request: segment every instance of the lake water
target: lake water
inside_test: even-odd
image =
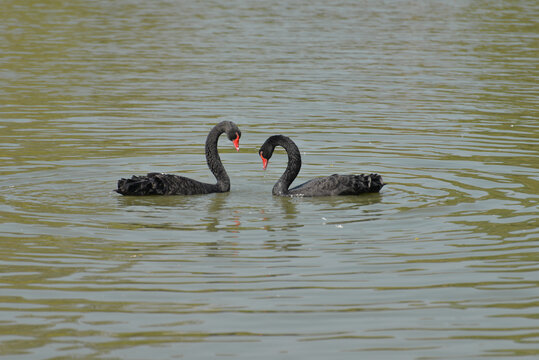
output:
[[[534,359],[539,355],[538,290],[539,111],[538,29],[539,7],[536,1],[224,1],[5,1],[0,18],[0,357],[8,359],[190,359]],[[222,119],[237,122],[243,133],[239,154],[223,136],[218,147],[233,184],[230,193],[187,197],[123,197],[113,192],[118,178],[155,171],[180,174],[204,181],[214,181],[206,165],[203,145],[209,129]],[[335,173],[378,172],[388,184],[379,194],[326,198],[273,198],[271,188],[285,168],[286,156],[280,148],[264,172],[257,150],[267,137],[281,133],[297,141],[305,163],[296,183]]]

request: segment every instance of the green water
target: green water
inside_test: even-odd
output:
[[[539,7],[535,1],[290,1],[51,1],[3,1],[0,21],[0,357],[8,359],[205,359],[214,358],[255,359],[535,359],[538,354],[538,201],[539,197],[538,40]],[[218,145],[232,183],[231,193],[186,197],[122,197],[112,191],[118,178],[154,171],[182,174],[206,182],[214,181],[205,163],[203,144],[210,127],[222,120],[236,121],[243,133],[238,154],[225,138]],[[286,155],[279,149],[264,173],[257,150],[267,137],[280,133],[295,139],[302,153],[303,167],[296,183],[335,173],[378,172],[388,184],[381,193],[355,197],[296,199],[271,197],[271,188],[285,168]]]

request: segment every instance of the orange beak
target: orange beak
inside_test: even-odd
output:
[[[268,163],[268,159],[265,158],[261,155],[263,154],[260,154],[261,160],[262,158],[263,165],[263,169],[266,170]]]
[[[237,132],[236,134],[237,136],[235,140],[233,140],[233,144],[236,150],[239,151],[239,142],[240,138]]]

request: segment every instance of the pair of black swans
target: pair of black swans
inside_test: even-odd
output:
[[[228,192],[230,188],[230,179],[221,161],[217,148],[218,137],[224,132],[232,143],[238,151],[241,132],[235,123],[228,121],[223,121],[216,125],[208,134],[205,145],[206,160],[211,171],[217,180],[216,184],[205,183],[178,175],[155,173],[149,173],[144,176],[133,176],[129,179],[122,178],[118,182],[118,187],[115,191],[123,195],[189,195]],[[301,167],[301,157],[299,149],[291,139],[282,135],[275,135],[268,138],[261,147],[259,153],[265,170],[276,146],[282,146],[288,154],[288,163],[285,171],[273,187],[272,194],[280,196],[303,196],[307,197],[318,196],[353,195],[379,192],[385,184],[379,174],[359,175],[341,175],[335,174],[330,176],[315,178],[289,190],[290,184],[296,179]]]

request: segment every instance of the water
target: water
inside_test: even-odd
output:
[[[0,240],[0,357],[8,359],[96,358],[103,359],[206,359],[210,358],[259,359],[351,359],[364,358],[407,359],[534,358],[539,354],[537,313],[538,211],[538,135],[537,4],[533,1],[489,2],[463,1],[306,1],[278,2],[208,1],[196,2],[160,1],[23,2],[6,0],[0,15]],[[127,198],[112,192],[118,178],[154,171],[183,174],[203,181],[213,181],[204,161],[203,145],[209,129],[220,120],[236,121],[243,133],[238,154],[224,137],[218,145],[232,181],[231,193],[202,196]],[[279,149],[265,173],[256,151],[268,136],[279,133],[292,137],[301,149],[304,164],[297,182],[332,173],[379,172],[388,184],[381,193],[355,197],[296,199],[271,197],[271,188],[284,169],[287,156]]]

